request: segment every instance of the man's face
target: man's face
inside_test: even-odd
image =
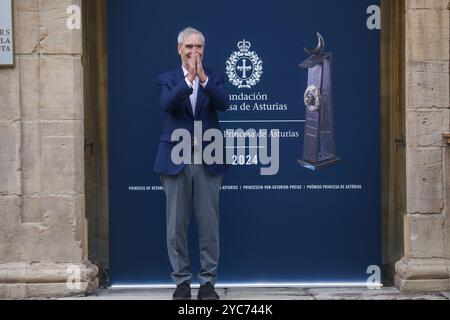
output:
[[[204,47],[201,36],[198,34],[192,34],[184,38],[184,43],[178,46],[178,51],[181,57],[182,62],[185,67],[189,65],[188,61],[193,58],[199,56],[201,60],[203,59]]]

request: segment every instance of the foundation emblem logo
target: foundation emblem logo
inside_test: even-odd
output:
[[[250,51],[251,43],[245,39],[237,43],[239,51],[235,51],[226,62],[226,72],[229,78],[229,82],[240,89],[245,88],[249,89],[256,85],[260,80],[263,73],[263,62],[254,51]]]

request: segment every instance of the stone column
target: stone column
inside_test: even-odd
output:
[[[406,107],[407,153],[406,157],[407,177],[407,214],[404,219],[405,256],[396,265],[396,285],[404,291],[431,291],[450,290],[450,245],[449,241],[450,169],[450,154],[449,147],[444,140],[442,134],[450,131],[449,110],[449,0],[406,0]]]
[[[89,292],[97,287],[97,268],[87,260],[86,226],[84,204],[84,143],[82,45],[81,30],[69,30],[66,25],[68,16],[67,9],[71,4],[81,7],[81,0],[14,0],[16,66],[12,69],[0,69],[0,298],[53,297],[64,296]]]

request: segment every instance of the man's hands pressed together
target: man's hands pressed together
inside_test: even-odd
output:
[[[198,76],[201,84],[206,82],[208,78],[203,68],[202,62],[201,55],[197,53],[198,54],[193,54],[193,56],[189,59],[188,64],[188,71],[187,80],[193,83],[196,77]]]
[[[197,68],[196,59],[193,58],[195,57],[191,57],[188,61],[188,74],[186,77],[189,82],[193,83],[197,75]]]
[[[200,81],[200,83],[204,83],[206,82],[208,78],[203,68],[202,60],[200,55],[197,55],[197,64],[196,62],[197,68],[197,76],[199,77]]]

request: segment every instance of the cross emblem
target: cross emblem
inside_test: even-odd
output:
[[[242,62],[242,66],[238,66],[237,69],[238,70],[242,72],[242,77],[243,79],[247,79],[247,71],[251,71],[252,70],[252,66],[248,66],[246,65],[247,59],[243,59]]]

